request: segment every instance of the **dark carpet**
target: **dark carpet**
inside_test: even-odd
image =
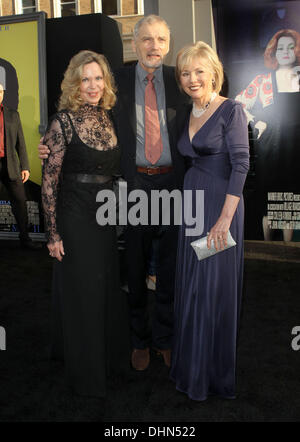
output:
[[[51,289],[51,261],[45,248],[37,252],[22,250],[16,241],[0,241],[1,276],[0,299],[0,325],[6,329],[6,350],[0,351],[0,422],[50,422],[54,421],[105,422],[208,422],[300,421],[300,351],[294,351],[291,346],[293,327],[300,325],[299,261],[259,259],[247,258],[245,262],[245,285],[238,348],[237,375],[237,400],[227,400],[211,397],[207,401],[199,403],[191,400],[174,388],[174,384],[168,378],[168,372],[159,356],[153,353],[150,366],[146,372],[138,373],[130,370],[121,377],[112,377],[108,383],[108,396],[106,400],[77,397],[65,387],[63,367],[60,363],[49,361],[49,320]]]

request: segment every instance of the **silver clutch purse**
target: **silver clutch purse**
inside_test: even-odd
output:
[[[217,251],[215,248],[212,240],[210,249],[207,248],[207,236],[199,239],[191,243],[191,245],[193,248],[197,256],[198,260],[202,260],[206,258],[214,255],[236,245],[235,241],[232,237],[230,231],[228,231],[227,240],[227,246],[222,249]]]

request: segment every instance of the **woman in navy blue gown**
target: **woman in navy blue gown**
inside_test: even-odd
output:
[[[248,134],[246,116],[239,102],[219,96],[223,81],[223,69],[216,53],[205,42],[198,42],[182,49],[177,56],[177,77],[182,90],[192,98],[193,106],[188,108],[184,128],[178,144],[179,151],[188,159],[190,166],[185,176],[184,190],[204,190],[204,225],[203,234],[196,236],[187,236],[187,227],[184,223],[180,229],[178,250],[175,299],[174,345],[170,377],[176,384],[176,388],[195,400],[204,400],[210,395],[216,395],[228,398],[235,398],[236,341],[242,290],[243,272],[243,239],[244,209],[242,192],[249,165],[249,155]],[[227,236],[229,229],[237,245],[199,262],[196,255],[190,244],[195,240],[208,234],[207,246],[222,250],[227,243]]]

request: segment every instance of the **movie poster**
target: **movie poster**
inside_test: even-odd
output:
[[[25,139],[30,165],[30,177],[25,187],[28,200],[27,204],[28,210],[30,229],[33,234],[41,232],[39,212],[40,200],[41,165],[37,155],[37,146],[40,138],[40,134],[44,133],[47,123],[46,65],[45,38],[45,12],[39,13],[0,17],[0,80],[4,87],[4,97],[3,104],[19,111]],[[8,194],[2,187],[0,198],[0,226],[1,236],[17,237],[15,220],[11,210]]]
[[[299,175],[300,153],[299,145],[300,137],[300,95],[299,91],[300,79],[300,1],[290,1],[244,0],[240,2],[229,0],[215,0],[213,3],[217,45],[220,57],[223,62],[227,81],[226,88],[227,96],[241,102],[247,115],[250,141],[251,166],[245,189],[246,217],[245,239],[256,239],[290,241],[300,241],[300,184]]]

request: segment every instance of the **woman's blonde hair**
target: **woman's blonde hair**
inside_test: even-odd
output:
[[[61,84],[61,88],[62,92],[59,101],[58,110],[68,109],[76,112],[83,103],[80,93],[80,88],[82,77],[82,73],[84,65],[95,62],[99,65],[103,73],[104,85],[104,90],[99,105],[104,109],[111,109],[114,105],[116,101],[116,94],[115,96],[116,89],[113,76],[107,60],[104,55],[88,50],[83,50],[72,57],[64,74],[64,78]]]
[[[176,62],[176,78],[180,88],[181,88],[180,81],[180,76],[185,66],[187,66],[190,62],[196,58],[200,58],[203,63],[207,68],[210,73],[214,76],[212,85],[215,92],[219,93],[223,85],[224,75],[222,63],[221,63],[217,54],[209,45],[202,41],[195,42],[197,43],[187,45],[178,52]]]

